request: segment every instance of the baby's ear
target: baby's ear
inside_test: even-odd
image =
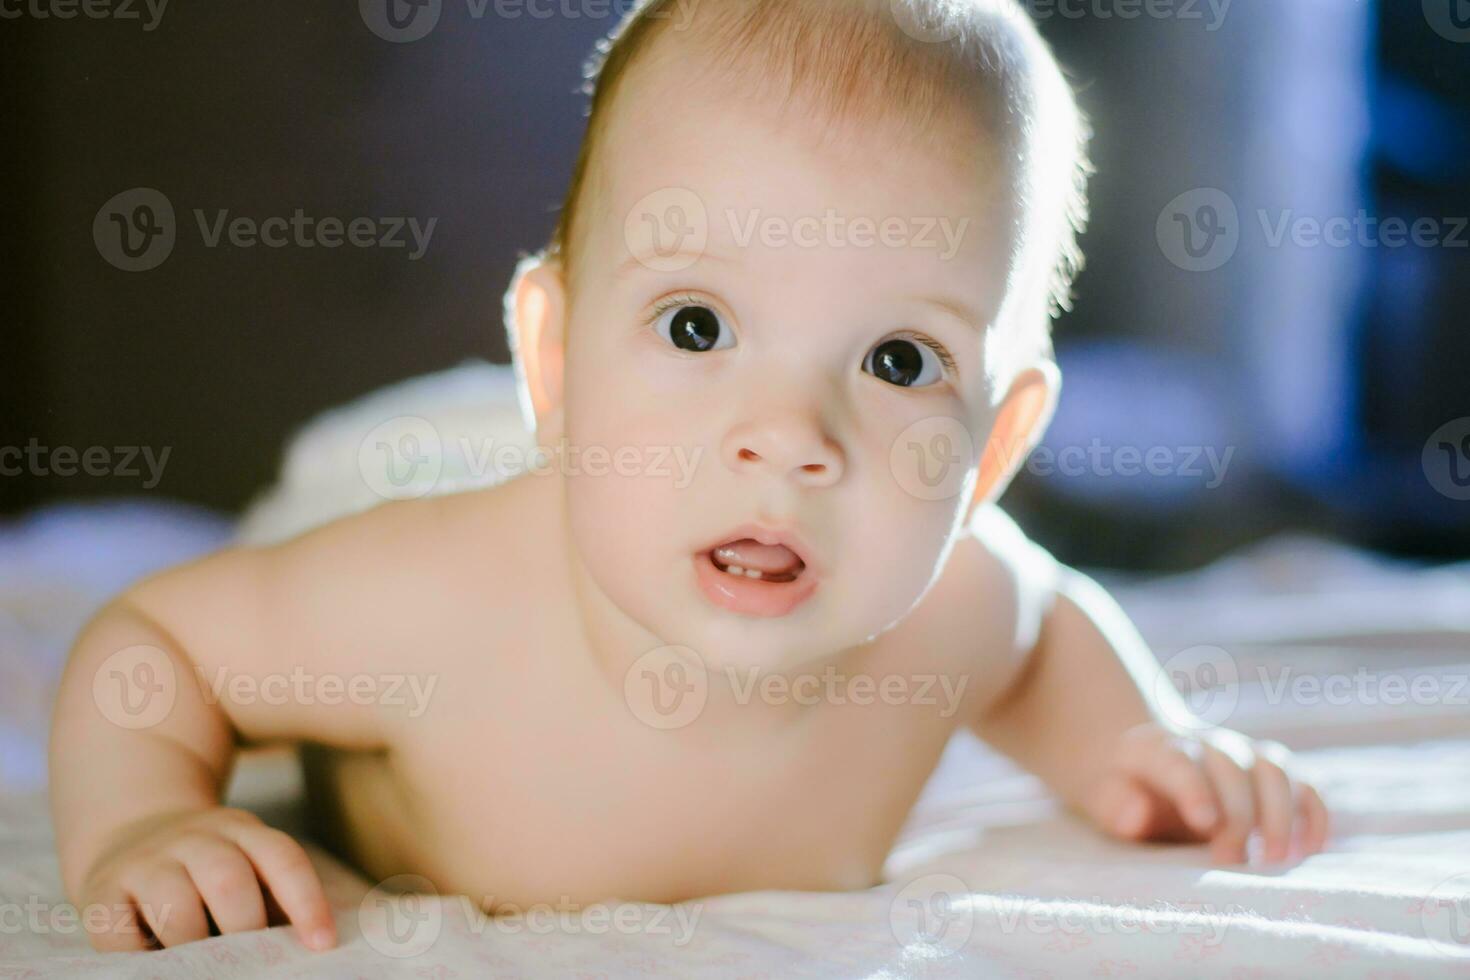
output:
[[[970,515],[981,505],[994,502],[1004,491],[1044,434],[1053,416],[1061,384],[1060,372],[1053,360],[1048,357],[1019,372],[996,413],[994,425],[982,451],[975,493],[971,502]]]
[[[521,259],[506,298],[505,311],[508,339],[516,372],[523,416],[542,441],[553,441],[561,435],[564,394],[563,384],[564,374],[566,300],[565,279],[561,263],[542,252]]]

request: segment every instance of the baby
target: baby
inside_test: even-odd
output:
[[[408,871],[487,906],[620,899],[669,902],[750,889],[848,890],[874,886],[901,825],[950,738],[965,727],[1040,776],[1064,803],[1120,839],[1208,841],[1215,862],[1244,863],[1253,834],[1268,862],[1321,849],[1328,814],[1281,748],[1194,720],[1120,611],[1099,588],[1028,541],[993,504],[1045,429],[1059,390],[1048,321],[1068,300],[1085,174],[1084,125],[1060,70],[1022,11],[1004,0],[648,0],[629,14],[596,64],[590,125],[553,244],[522,266],[506,305],[523,404],[553,462],[492,488],[385,504],[270,547],[232,548],[150,578],[111,602],[79,635],[60,691],[50,752],[54,817],[64,883],[76,904],[110,909],[98,948],[127,951],[257,928],[284,916],[316,950],[337,942],[332,913],[307,853],[289,836],[219,802],[237,745],[290,739],[324,747],[315,780],[338,848],[377,880]],[[264,697],[270,681],[303,674],[336,680],[338,697]],[[368,696],[377,680],[410,672],[426,701]],[[695,461],[683,480],[670,480],[669,453]]]

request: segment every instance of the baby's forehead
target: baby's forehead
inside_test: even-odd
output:
[[[981,258],[992,266],[1008,245],[993,240],[1013,228],[1016,204],[999,150],[976,126],[955,119],[942,146],[896,117],[867,121],[820,118],[820,107],[792,99],[738,92],[705,82],[688,84],[675,100],[657,96],[678,78],[677,66],[663,64],[634,79],[605,134],[588,231],[616,251],[647,224],[675,234],[682,223],[707,236],[711,249],[722,246],[752,249],[852,246],[854,260],[886,252],[896,259],[911,251],[918,260],[943,252],[947,261]]]

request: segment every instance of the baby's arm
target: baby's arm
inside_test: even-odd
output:
[[[412,560],[432,527],[432,502],[385,506],[269,549],[229,549],[146,580],[105,606],[79,634],[62,680],[50,740],[51,801],[64,885],[76,904],[109,909],[109,929],[90,932],[98,949],[125,950],[146,947],[136,915],[162,945],[207,937],[206,909],[222,933],[261,928],[268,923],[263,885],[309,946],[326,949],[336,941],[331,912],[309,859],[298,843],[249,814],[219,807],[237,743],[306,738],[346,747],[371,748],[383,745],[391,722],[382,711],[353,699],[280,697],[283,680],[266,697],[266,678],[353,676],[384,672],[416,646],[425,610],[414,601],[426,584],[415,579]]]
[[[1244,861],[1250,832],[1261,829],[1268,861],[1287,858],[1294,831],[1304,852],[1320,850],[1327,832],[1327,812],[1314,788],[1293,775],[1289,754],[1280,744],[1258,741],[1195,719],[1170,684],[1160,681],[1160,666],[1117,603],[1091,579],[1054,561],[995,510],[977,520],[977,537],[984,538],[1015,594],[1023,624],[1031,608],[1038,627],[1027,637],[1012,687],[973,723],[976,733],[1043,778],[1064,801],[1084,811],[1105,830],[1128,839],[1210,840],[1216,861]]]

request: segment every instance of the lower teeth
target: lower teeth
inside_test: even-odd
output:
[[[793,581],[796,576],[788,573],[782,574],[768,575],[755,569],[746,569],[736,565],[723,565],[711,558],[712,562],[719,571],[735,576],[777,583]]]

